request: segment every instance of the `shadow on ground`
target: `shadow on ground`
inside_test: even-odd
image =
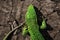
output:
[[[44,37],[45,39],[46,40],[53,40],[50,36],[48,32],[46,31],[52,31],[53,29],[53,27],[52,29],[50,25],[46,23],[47,25],[46,29],[42,30],[40,28],[40,31]],[[44,17],[42,13],[35,7],[34,7],[37,15],[38,25],[40,26],[42,22],[42,15]],[[46,21],[47,23],[47,20]]]
[[[50,0],[55,2],[57,3],[60,3],[60,0]]]

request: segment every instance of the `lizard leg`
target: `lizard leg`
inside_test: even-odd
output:
[[[40,29],[45,29],[46,27],[46,23],[44,19],[43,18],[42,25],[41,24]]]
[[[22,30],[22,35],[24,36],[28,33],[28,29],[26,25],[25,25]]]

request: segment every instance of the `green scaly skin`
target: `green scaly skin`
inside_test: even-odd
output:
[[[37,21],[37,17],[36,13],[32,4],[28,7],[28,8],[27,12],[25,16],[25,20],[26,24],[28,27],[24,27],[22,33],[22,35],[26,35],[27,33],[28,31],[30,35],[30,40],[45,40],[41,33],[40,34],[39,27]],[[40,29],[42,29],[46,28],[46,24],[44,18],[41,26]],[[29,30],[26,30],[27,29]]]

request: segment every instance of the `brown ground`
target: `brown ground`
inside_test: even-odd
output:
[[[60,40],[60,1],[58,0],[0,0],[0,40],[2,40],[6,34],[10,31],[11,31],[13,24],[15,28],[16,25],[17,27],[17,24],[19,24],[23,22],[24,22],[24,17],[26,16],[24,16],[26,12],[27,8],[29,4],[33,4],[37,9],[36,8],[37,12],[37,13],[42,14],[43,14],[44,18],[45,17],[47,25],[47,29],[42,31],[42,33],[46,40]],[[23,39],[28,40],[29,40],[29,36],[28,35],[25,37],[24,38],[21,34],[21,28],[19,28],[16,35],[12,35],[14,36],[10,39],[15,40],[25,40]],[[15,20],[16,21],[19,22],[16,24]],[[40,17],[39,14],[38,17]]]

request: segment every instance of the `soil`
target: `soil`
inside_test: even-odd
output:
[[[0,0],[0,40],[4,40],[3,39],[7,34],[7,33],[20,24],[25,21],[25,16],[27,9],[27,7],[31,4],[33,4],[35,6],[37,15],[38,17],[38,24],[39,22],[41,19],[40,20],[41,16],[44,16],[44,20],[45,18],[47,25],[47,27],[44,31],[43,29],[41,33],[43,34],[43,35],[45,39],[46,40],[60,40],[60,1],[58,0]],[[20,28],[15,31],[17,32],[13,32],[16,34],[12,35],[12,38],[8,39],[11,40],[9,39],[14,40],[30,40],[30,37],[27,33],[26,37],[23,37],[21,33],[23,27]],[[13,26],[14,26],[14,27],[13,28]]]

